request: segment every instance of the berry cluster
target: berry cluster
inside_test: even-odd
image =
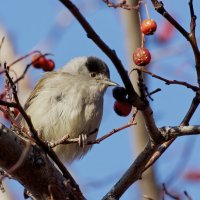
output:
[[[40,69],[40,68],[44,70],[45,71],[53,71],[55,67],[55,64],[53,60],[49,59],[48,59],[43,55],[39,53],[35,55],[32,58],[32,63],[33,67],[38,68],[36,69]]]
[[[136,49],[133,54],[133,59],[134,63],[138,66],[144,66],[150,63],[151,59],[151,55],[148,49],[143,47],[140,47]],[[141,24],[140,28],[142,33],[145,35],[153,35],[157,28],[157,26],[156,22],[152,19],[144,19]]]
[[[121,87],[115,87],[113,90],[113,96],[116,100],[114,104],[114,111],[120,116],[124,116],[124,117],[129,115],[132,109],[132,106],[129,102],[128,104],[127,97],[127,92],[125,88]]]

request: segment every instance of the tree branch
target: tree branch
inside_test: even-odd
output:
[[[119,180],[112,188],[103,198],[102,200],[118,200],[129,187],[136,181],[142,178],[142,173],[147,163],[152,156],[156,150],[158,146],[156,145],[154,145],[149,141],[144,149],[138,156],[135,160],[134,162]]]
[[[181,125],[189,125],[189,122],[194,114],[199,105],[200,101],[200,96],[199,92],[197,92],[195,97],[193,99],[189,108],[189,109],[186,114],[181,123]]]
[[[179,136],[194,135],[200,134],[200,126],[176,126],[172,127],[168,126],[167,127],[163,127],[159,129],[160,132],[165,139],[166,141],[170,140]]]
[[[134,68],[133,70],[137,70],[145,73],[153,77],[154,78],[158,79],[165,82],[165,84],[169,85],[171,84],[175,84],[184,86],[194,91],[198,91],[199,89],[199,87],[192,85],[186,82],[174,80],[170,80],[157,75],[151,72],[146,70],[147,69],[136,67],[138,68]]]
[[[76,192],[69,182],[69,180],[65,179],[58,169],[54,165],[49,159],[45,152],[38,146],[20,137],[15,133],[4,126],[5,125],[0,124],[0,164],[1,168],[7,172],[13,178],[20,182],[31,194],[36,199],[44,200],[51,199],[51,195],[56,199],[63,199],[70,198],[68,199],[78,200],[83,198],[79,196],[78,197]],[[50,190],[53,186],[54,190]],[[27,145],[29,147],[27,150]]]

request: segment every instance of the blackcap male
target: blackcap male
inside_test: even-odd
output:
[[[88,136],[87,140],[94,140],[98,134],[96,133],[90,135],[90,133],[99,128],[103,112],[103,97],[107,87],[116,85],[116,83],[110,81],[110,74],[107,66],[101,59],[94,57],[78,57],[73,59],[60,70],[57,72],[50,72],[45,74],[39,81],[32,92],[25,105],[25,109],[28,115],[30,115],[34,127],[45,141],[53,142],[57,141],[67,135],[71,138],[78,138],[82,133]],[[61,159],[61,160],[69,163],[77,158],[81,158],[91,147],[91,145],[86,145],[82,147],[77,144],[63,144],[55,147],[54,150]],[[21,118],[21,124],[27,127],[25,120]]]

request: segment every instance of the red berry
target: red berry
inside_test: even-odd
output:
[[[45,67],[47,60],[44,56],[39,53],[35,55],[32,57],[32,65],[36,68],[43,68],[44,65]]]
[[[134,63],[139,66],[143,66],[149,64],[149,63],[151,59],[151,55],[148,49],[141,47],[139,48],[138,48],[134,51],[133,56]]]
[[[53,71],[55,67],[55,64],[53,60],[49,59],[48,59],[45,65],[42,67],[44,71]]]
[[[124,117],[129,115],[132,109],[132,105],[127,102],[125,102],[115,101],[114,107],[114,111],[120,116],[124,116]]]
[[[141,25],[140,29],[141,28],[142,33],[144,33],[146,35],[151,35],[156,31],[157,27],[157,26],[156,22],[152,19],[146,19],[142,21]]]

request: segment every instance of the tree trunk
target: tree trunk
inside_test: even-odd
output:
[[[127,57],[127,59],[130,67],[130,71],[133,64],[133,60],[132,58],[133,52],[136,48],[141,46],[141,35],[138,14],[136,10],[132,11],[128,11],[122,10],[122,15],[124,19],[124,27],[126,31]],[[154,199],[159,199],[159,191],[156,182],[153,168],[151,168],[145,172],[142,177],[142,179],[140,182],[141,193],[142,195],[146,195]],[[137,124],[134,128],[134,138],[132,138],[132,139],[134,143],[135,153],[138,155],[142,150],[146,144],[147,143],[148,135],[146,131],[144,121],[141,113],[139,112],[137,115],[136,120]],[[138,78],[137,73],[133,72],[132,72],[130,77],[133,84],[134,88],[139,95],[139,89],[137,84],[138,82]],[[127,3],[135,5],[137,5],[138,0],[128,0]]]

